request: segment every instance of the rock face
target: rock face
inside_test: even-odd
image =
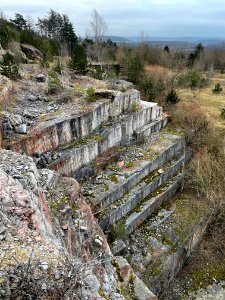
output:
[[[42,58],[43,54],[37,49],[34,47],[30,45],[21,44],[20,46],[22,51],[26,56],[29,60],[37,60],[41,58]]]
[[[12,90],[12,85],[11,81],[7,77],[0,75],[0,104],[2,109],[10,103],[11,92]],[[0,147],[1,147],[3,140],[3,129],[2,120],[0,117]]]
[[[2,75],[0,75],[0,102],[4,109],[4,103],[7,103],[10,99],[10,97],[12,89],[12,84],[10,80],[6,77]]]
[[[104,235],[95,220],[89,207],[85,202],[82,196],[79,184],[73,178],[65,178],[54,172],[46,169],[39,171],[30,157],[5,150],[0,150],[0,194],[1,208],[0,237],[1,259],[0,270],[1,274],[0,291],[1,299],[21,299],[22,293],[27,293],[33,298],[48,299],[49,295],[55,295],[56,299],[72,299],[76,294],[79,299],[104,299],[124,299],[123,295],[118,294],[116,287],[123,284],[117,276],[116,271],[111,262],[111,253]],[[146,286],[146,293],[150,292]],[[21,286],[22,277],[24,277],[23,281]]]

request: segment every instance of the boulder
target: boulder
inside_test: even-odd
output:
[[[41,59],[43,55],[39,50],[34,47],[30,45],[21,44],[21,49],[24,54],[25,54],[28,59],[32,60],[36,60]]]
[[[20,45],[18,42],[12,42],[10,43],[8,48],[14,57],[17,62],[28,63],[28,60],[24,52],[22,52]]]
[[[126,253],[127,249],[127,247],[125,243],[121,240],[116,240],[113,244],[112,249],[112,253],[116,256],[118,255],[122,255]]]
[[[27,128],[26,124],[22,124],[15,126],[15,131],[16,133],[25,134],[27,132]]]
[[[38,101],[39,99],[39,95],[29,95],[28,98],[29,101]]]
[[[45,82],[46,80],[46,78],[44,74],[38,74],[36,77],[36,81],[41,82]]]

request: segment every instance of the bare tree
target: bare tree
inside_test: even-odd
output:
[[[95,54],[97,61],[100,61],[101,55],[102,41],[104,36],[108,30],[108,26],[103,17],[104,16],[99,15],[99,13],[94,9],[91,14],[91,18],[89,32],[90,37],[94,39],[94,46]]]

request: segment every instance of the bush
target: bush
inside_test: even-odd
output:
[[[0,60],[0,74],[1,74],[11,79],[16,80],[22,77],[20,76],[18,66],[16,65],[14,57],[8,51],[5,55],[4,53],[2,60]]]
[[[103,78],[104,71],[102,70],[100,66],[96,66],[96,67],[91,68],[90,76],[96,79],[102,80]]]
[[[131,107],[131,111],[133,112],[137,112],[139,108],[139,106],[137,102],[132,102]]]
[[[222,108],[220,116],[221,116],[221,118],[225,119],[225,108]]]
[[[166,98],[166,102],[169,104],[177,104],[180,100],[180,99],[177,94],[175,90],[172,89],[167,95]]]
[[[53,69],[53,70],[59,74],[63,73],[62,72],[62,68],[60,62],[60,61],[58,58],[57,61],[54,66]]]
[[[222,92],[223,89],[222,88],[220,84],[218,83],[217,83],[212,91],[214,94],[218,94]]]
[[[83,96],[85,92],[84,93],[84,89],[82,85],[78,83],[74,85],[74,90],[73,88],[74,95],[79,97]]]
[[[96,93],[95,95],[95,90],[93,86],[91,86],[87,88],[86,93],[87,94],[86,99],[88,102],[93,102],[97,100]]]
[[[201,77],[199,73],[200,72],[194,71],[189,73],[189,77],[190,87],[192,88],[196,88],[200,86],[201,78]]]
[[[51,70],[48,74],[48,93],[50,94],[54,94],[60,91],[62,88],[61,82],[58,75],[55,71]]]
[[[139,84],[142,94],[143,92],[144,100],[149,101],[154,101],[156,93],[156,88],[155,90],[156,85],[156,81],[154,77],[147,74],[144,74],[139,80]]]
[[[144,64],[140,57],[137,55],[128,55],[127,57],[123,59],[122,64],[123,69],[122,70],[123,74],[128,77],[128,80],[137,83],[144,72]]]

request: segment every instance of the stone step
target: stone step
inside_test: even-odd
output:
[[[140,208],[141,203],[143,199],[144,199],[156,189],[162,185],[167,181],[183,168],[186,158],[182,151],[182,155],[175,159],[169,162],[163,166],[163,169],[159,169],[154,171],[144,178],[139,184],[134,187],[121,199],[117,201],[107,208],[101,212],[96,216],[99,220],[99,224],[103,230],[107,230],[109,226],[114,224],[117,222],[133,210],[138,207]]]
[[[29,155],[32,155],[36,153],[44,153],[48,151],[53,151],[61,146],[76,140],[82,139],[91,134],[96,129],[100,127],[103,123],[116,116],[118,116],[128,111],[132,111],[133,105],[137,106],[140,102],[140,93],[136,90],[130,90],[129,92],[123,93],[116,91],[105,91],[109,94],[107,99],[101,99],[93,103],[89,103],[85,109],[77,113],[72,111],[70,115],[63,115],[59,117],[53,117],[53,119],[40,122],[28,132],[26,136],[16,141],[8,143],[5,147],[8,149],[18,152],[24,152]],[[148,103],[149,111],[158,105],[155,103]]]
[[[206,205],[202,205],[201,199],[197,199],[188,194],[179,194],[163,203],[159,210],[134,231],[130,235],[127,241],[127,246],[128,250],[125,257],[132,256],[131,265],[135,271],[149,288],[158,296],[168,287],[171,281],[181,269],[184,263],[200,242],[208,224],[211,220],[212,212],[210,207]]]
[[[120,172],[116,173],[116,181],[112,182],[110,179],[105,181],[104,183],[107,187],[106,191],[102,191],[96,187],[94,192],[91,197],[91,205],[93,213],[97,213],[101,211],[114,203],[119,199],[120,199],[147,176],[162,166],[167,162],[175,157],[179,151],[184,150],[186,144],[185,139],[179,136],[160,133],[160,138],[155,140],[147,149],[146,152],[149,153],[149,156],[132,161],[132,167],[128,168],[124,168],[120,170]]]
[[[136,142],[139,143],[140,143],[152,136],[152,134],[157,132],[164,128],[167,125],[168,121],[168,116],[164,114],[157,119],[149,124],[146,125],[141,127],[142,128],[136,131],[135,132],[136,138]]]
[[[157,189],[152,193],[147,196],[142,203],[139,208],[139,211],[135,211],[129,215],[129,216],[126,220],[124,225],[124,229],[127,236],[128,235],[130,234],[134,231],[143,223],[158,209],[159,209],[162,204],[176,194],[180,187],[181,182],[183,177],[182,173],[180,173],[172,179],[167,182],[166,185],[162,186],[162,187]],[[158,195],[154,195],[158,193],[160,193]]]
[[[67,145],[63,148],[59,149],[58,153],[51,153],[51,157],[57,157],[60,152],[60,158],[50,163],[48,167],[62,174],[73,174],[77,170],[83,166],[88,164],[96,158],[112,147],[131,143],[133,138],[135,142],[135,131],[139,129],[145,125],[151,122],[160,117],[161,112],[161,108],[157,105],[151,106],[146,106],[137,111],[129,115],[124,115],[121,121],[106,127],[101,128],[95,133],[85,139]],[[158,130],[162,129],[158,126]]]

